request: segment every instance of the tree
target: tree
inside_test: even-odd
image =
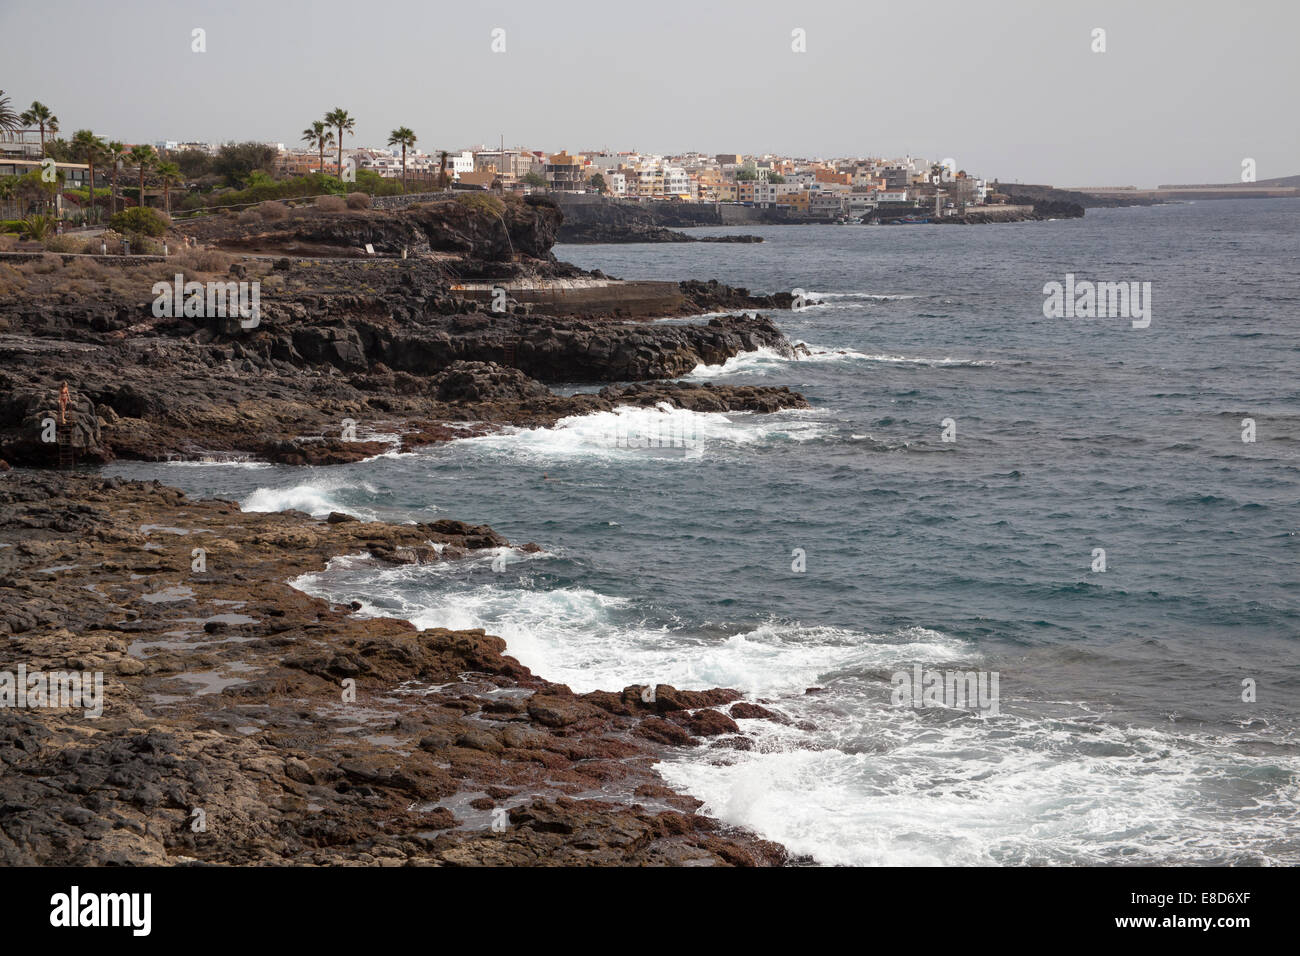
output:
[[[328,125],[337,128],[337,138],[338,160],[337,174],[342,180],[342,163],[343,137],[345,132],[352,132],[355,127],[355,118],[342,108],[337,107],[325,115],[324,120]]]
[[[69,142],[62,138],[57,138],[49,141],[46,145],[46,156],[60,162],[72,162],[75,158],[75,154]]]
[[[768,181],[771,184],[782,184],[786,182],[785,177],[780,174],[770,174]]]
[[[445,149],[440,152],[440,163],[439,186],[439,190],[447,190],[449,181],[446,171],[447,167],[448,153]]]
[[[20,217],[35,203],[39,203],[41,208],[50,213],[64,180],[63,172],[59,171],[54,182],[45,182],[41,170],[33,170],[22,175],[10,177],[0,180],[4,192],[0,197],[17,201]]]
[[[529,171],[520,178],[523,183],[535,188],[546,188],[547,182],[543,175],[535,171]]]
[[[402,180],[403,192],[406,188],[406,152],[408,147],[414,147],[418,136],[409,128],[403,126],[392,131],[386,144],[390,146],[402,146]]]
[[[173,158],[187,179],[196,179],[207,174],[212,170],[213,164],[212,157],[202,149],[186,149],[173,154]]]
[[[21,122],[19,116],[11,109],[9,97],[5,95],[3,90],[0,90],[0,131],[10,131],[20,128]]]
[[[753,181],[757,179],[757,173],[752,170],[742,168],[737,170],[735,174],[735,178],[737,182],[748,181]]]
[[[126,234],[139,234],[156,238],[163,236],[166,232],[167,224],[161,214],[154,209],[145,207],[136,207],[123,211],[110,219],[110,227],[115,231]]]
[[[607,184],[602,174],[597,171],[590,179],[590,185],[599,194],[604,195],[608,190]]]
[[[98,222],[96,202],[94,192],[95,170],[95,162],[103,155],[105,148],[103,141],[90,130],[84,129],[75,132],[71,144],[74,154],[79,156],[88,164],[88,184],[89,216]]]
[[[333,144],[334,138],[333,132],[329,130],[324,120],[315,120],[311,126],[303,131],[302,140],[310,147],[318,147],[319,161],[318,172],[325,172],[323,155],[326,147]]]
[[[164,192],[164,211],[170,216],[170,201],[169,197],[171,188],[184,182],[179,165],[173,162],[163,162],[157,166],[156,171]]]
[[[118,166],[126,150],[126,145],[118,141],[109,141],[105,148],[106,158],[111,164],[110,213],[110,217],[117,213],[116,200],[118,176]]]
[[[141,144],[132,147],[126,158],[129,164],[137,166],[139,178],[138,206],[145,207],[144,183],[147,170],[157,164],[158,160],[157,154],[151,146]]]
[[[224,177],[228,186],[239,188],[250,173],[259,169],[269,172],[272,170],[276,151],[267,144],[248,141],[240,144],[229,143],[222,145],[213,164],[214,171]]]
[[[20,122],[26,126],[39,126],[40,133],[42,157],[45,157],[45,136],[47,129],[52,133],[57,133],[59,129],[59,120],[48,107],[38,101],[34,101],[29,109],[23,112],[20,117]]]
[[[12,202],[16,195],[17,176],[13,176],[0,177],[0,201],[7,203]]]

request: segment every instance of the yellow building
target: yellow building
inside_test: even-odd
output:
[[[719,171],[712,168],[705,168],[691,178],[696,182],[698,202],[713,202],[719,200],[719,189],[724,181]]]
[[[580,155],[569,155],[565,150],[548,157],[545,167],[545,175],[548,185],[552,190],[564,192],[585,192],[585,158]]]
[[[787,208],[796,213],[807,214],[809,210],[810,198],[810,193],[807,189],[796,192],[778,194],[774,199],[777,206]]]

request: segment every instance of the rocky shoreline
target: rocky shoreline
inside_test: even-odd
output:
[[[519,302],[505,290],[509,282],[547,282],[576,276],[602,284],[610,279],[556,261],[550,250],[561,214],[551,206],[509,203],[502,218],[453,201],[387,213],[363,211],[332,216],[314,212],[244,223],[243,217],[186,225],[182,238],[200,236],[212,246],[153,263],[52,255],[17,265],[0,264],[0,291],[10,288],[0,312],[0,463],[52,468],[63,454],[75,463],[102,463],[118,458],[161,460],[237,455],[285,463],[336,463],[455,437],[458,422],[488,427],[549,425],[566,416],[606,410],[625,400],[626,385],[612,384],[598,395],[555,396],[544,382],[644,382],[674,378],[749,350],[790,348],[775,323],[753,310],[791,307],[792,295],[758,296],[714,282],[678,283],[644,315],[629,314],[632,300],[598,286],[609,307],[587,297],[575,310]],[[259,318],[254,322],[234,314],[158,315],[154,283],[173,284],[177,275],[206,288],[238,282],[260,288]],[[788,390],[664,387],[634,402],[713,410],[773,410],[806,405],[802,397]],[[342,254],[319,258],[283,255],[291,250],[349,252],[363,241],[384,252],[419,249],[419,255],[358,261]],[[499,309],[457,290],[468,277],[502,283]],[[49,429],[64,382],[68,387],[68,434],[56,444]],[[649,323],[646,317],[741,311],[687,324]]]
[[[766,413],[808,404],[786,387],[717,386],[668,380],[751,349],[791,347],[774,323],[754,310],[791,307],[790,294],[761,296],[713,282],[682,282],[638,316],[626,297],[547,311],[508,295],[496,309],[457,291],[464,282],[529,284],[608,279],[557,261],[550,251],[561,215],[545,203],[506,203],[501,210],[451,202],[384,213],[272,213],[187,224],[168,238],[186,251],[164,260],[63,255],[0,257],[0,473],[0,727],[0,863],[9,865],[266,864],[321,865],[779,865],[791,862],[782,848],[698,814],[699,802],[665,787],[653,765],[677,747],[753,747],[738,721],[786,718],[730,689],[684,692],[661,684],[579,695],[528,671],[483,631],[425,630],[312,597],[288,583],[342,556],[392,565],[474,560],[510,544],[490,528],[451,521],[404,525],[359,521],[343,514],[245,513],[233,502],[191,499],[159,483],[124,482],[66,468],[111,461],[234,458],[326,466],[512,426],[537,427],[623,405]],[[179,274],[183,283],[259,284],[259,313],[158,312],[155,287]],[[81,707],[14,706],[17,676],[60,672],[102,679],[101,717]],[[688,323],[649,323],[667,304],[676,314],[725,313]],[[559,395],[547,382],[611,383],[598,390]]]
[[[778,865],[790,862],[782,848],[697,814],[699,803],[664,786],[652,765],[672,747],[752,747],[735,720],[785,719],[729,689],[687,693],[664,685],[582,694],[544,680],[505,654],[504,641],[479,631],[418,630],[405,620],[360,617],[353,608],[310,597],[286,583],[340,555],[365,552],[381,563],[456,561],[508,543],[490,528],[446,520],[422,525],[367,523],[336,514],[320,521],[298,513],[246,514],[230,501],[193,501],[167,486],[81,475],[11,474],[0,489],[0,671],[103,673],[102,717],[74,708],[0,708],[0,865],[85,865]]]

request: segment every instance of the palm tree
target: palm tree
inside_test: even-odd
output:
[[[173,162],[162,162],[155,168],[162,186],[164,194],[164,211],[170,216],[170,208],[169,195],[171,187],[180,184],[184,181],[179,166]]]
[[[333,144],[334,138],[333,132],[329,130],[324,120],[315,120],[311,126],[303,131],[302,140],[309,146],[317,147],[319,155],[319,172],[323,173],[325,171],[323,155],[326,147]]]
[[[98,221],[94,190],[95,170],[95,162],[105,151],[104,142],[90,130],[85,129],[74,132],[71,145],[75,154],[81,156],[89,167],[88,193],[89,197],[89,214],[94,220]]]
[[[414,147],[417,140],[416,134],[410,129],[404,126],[392,131],[386,145],[393,146],[401,145],[402,151],[402,179],[403,193],[406,189],[406,151],[408,147]]]
[[[60,137],[56,137],[46,143],[46,156],[60,162],[71,162],[75,161],[75,154],[68,141]]]
[[[10,106],[10,102],[8,97],[4,95],[4,91],[0,89],[0,131],[11,131],[20,128],[21,122],[19,117]]]
[[[0,201],[8,214],[10,206],[16,198],[18,177],[5,177],[0,179]],[[11,216],[7,215],[3,218],[16,218]]]
[[[144,184],[147,169],[155,165],[159,159],[152,146],[141,144],[132,147],[126,157],[128,164],[138,166],[139,188],[138,204],[141,208],[145,205]]]
[[[447,175],[446,170],[448,157],[448,153],[445,149],[440,152],[440,161],[439,190],[447,190]]]
[[[39,126],[40,133],[42,157],[45,157],[45,135],[47,130],[51,133],[57,133],[59,129],[59,120],[48,107],[38,101],[34,101],[29,109],[23,112],[19,118],[21,123],[27,126]]]
[[[106,158],[111,164],[110,214],[116,214],[116,197],[119,167],[120,162],[126,151],[126,145],[119,141],[109,141],[105,147]]]
[[[355,118],[342,108],[336,108],[325,115],[324,121],[327,125],[337,128],[338,134],[338,165],[337,169],[340,180],[342,178],[342,161],[343,139],[344,132],[353,132],[355,125]]]

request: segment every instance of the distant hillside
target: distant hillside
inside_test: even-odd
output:
[[[1050,186],[1014,183],[1000,184],[995,182],[995,190],[1011,197],[1013,201],[1031,203],[1036,207],[1040,204],[1063,204],[1076,205],[1085,208],[1102,208],[1153,205],[1155,200],[1138,196],[1098,196],[1078,191],[1059,189]]]
[[[1262,179],[1255,182],[1238,182],[1203,184],[1160,184],[1157,189],[1185,189],[1194,188],[1198,189],[1237,190],[1251,188],[1300,188],[1300,175]]]

